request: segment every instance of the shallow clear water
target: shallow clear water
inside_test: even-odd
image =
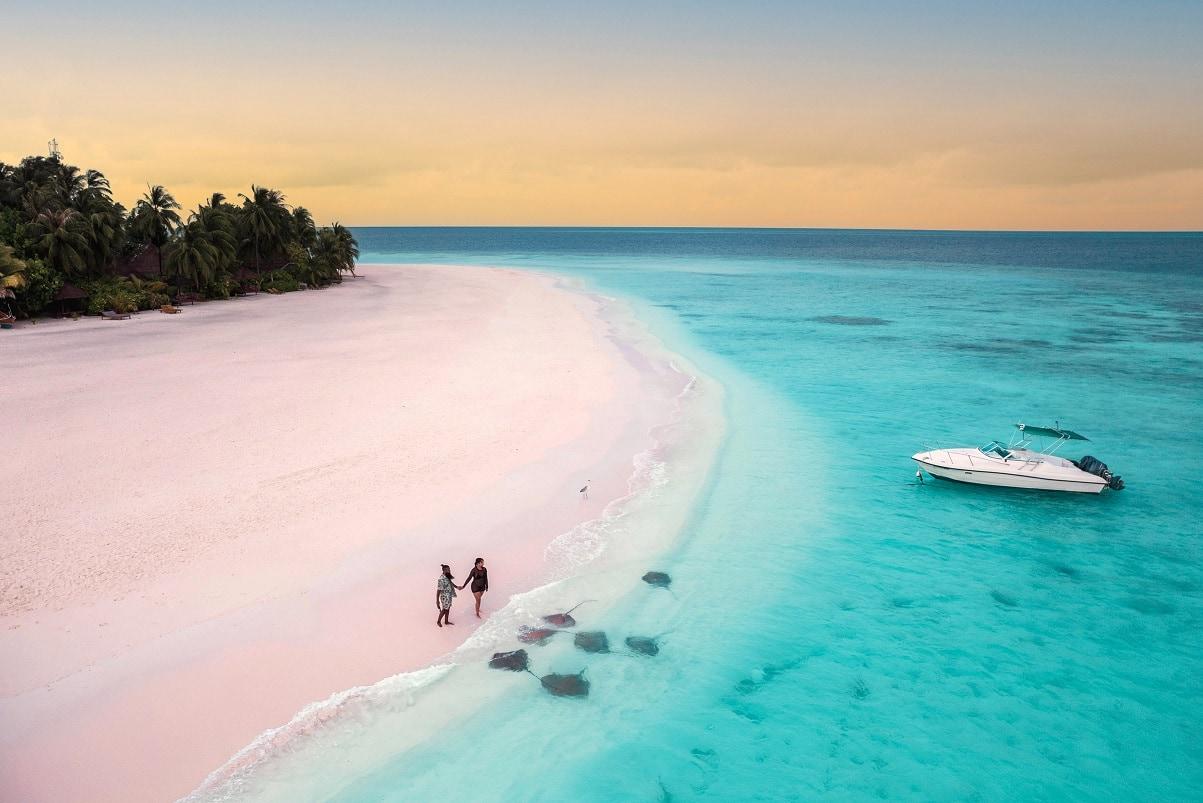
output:
[[[367,262],[429,261],[535,267],[583,278],[596,288],[634,300],[664,340],[726,386],[729,433],[708,489],[677,549],[656,567],[673,574],[672,592],[643,589],[583,626],[607,630],[613,643],[632,633],[664,636],[657,658],[583,654],[564,641],[533,651],[540,668],[586,672],[593,685],[587,701],[552,699],[533,682],[476,714],[468,728],[442,733],[362,777],[347,777],[341,801],[424,800],[459,792],[484,800],[561,800],[1018,799],[1197,799],[1203,789],[1203,554],[1196,508],[1203,491],[1203,236],[678,230],[363,229],[355,231]],[[1126,478],[1128,490],[1094,497],[915,483],[910,455],[929,444],[970,445],[1007,436],[1017,422],[1062,423],[1090,436],[1089,450]]]

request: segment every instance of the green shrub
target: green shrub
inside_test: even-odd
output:
[[[277,290],[281,292],[288,292],[300,290],[300,283],[296,277],[289,270],[279,270],[272,273],[266,281],[262,284],[261,289],[265,291]]]
[[[107,280],[105,286],[112,288],[113,292],[121,293],[136,304],[138,309],[155,309],[169,302],[169,285],[156,278],[145,278],[137,276],[130,276]]]
[[[120,313],[130,313],[139,309],[137,301],[128,293],[121,291],[116,291],[111,293],[95,294],[89,297],[86,309],[89,314],[98,314],[106,310],[113,310]]]
[[[127,313],[142,309],[150,309],[151,295],[166,298],[158,293],[150,293],[140,289],[134,284],[126,280],[106,278],[89,283],[83,288],[88,295],[86,309],[89,314],[98,314],[105,310],[112,310],[122,313]]]
[[[200,292],[205,298],[212,299],[227,299],[231,296],[230,283],[229,279],[218,279],[207,283],[202,287]]]
[[[113,296],[111,308],[120,313],[130,313],[142,308],[146,308],[140,306],[138,298],[125,291],[119,291]]]
[[[35,257],[38,252],[37,245],[36,228],[27,222],[25,215],[15,208],[0,208],[0,243],[11,245],[17,257],[27,261]]]
[[[156,309],[162,306],[170,303],[170,298],[166,293],[154,292],[145,292],[144,299],[146,305],[141,309]]]
[[[13,306],[18,314],[29,317],[37,314],[52,302],[63,283],[62,276],[38,259],[26,260],[26,267],[23,273],[25,280],[24,285],[13,292],[15,296]]]

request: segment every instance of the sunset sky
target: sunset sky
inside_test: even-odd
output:
[[[105,4],[23,4],[6,10],[0,162],[42,152],[54,136],[69,163],[102,169],[127,205],[151,183],[162,183],[189,207],[215,189],[232,196],[255,183],[277,187],[325,223],[335,218],[351,225],[707,225],[1027,229],[1203,229],[1203,2],[1089,3],[852,2],[848,3],[341,3],[213,2],[197,6],[115,0]]]

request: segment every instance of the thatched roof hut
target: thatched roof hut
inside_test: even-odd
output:
[[[135,275],[145,278],[158,278],[160,274],[159,249],[154,244],[146,244],[141,250],[134,255],[118,263],[114,269],[114,274],[120,276],[128,276]]]
[[[78,300],[86,297],[86,293],[80,288],[71,284],[64,283],[54,297],[54,300],[59,301]]]
[[[77,286],[65,282],[54,296],[58,311],[60,317],[66,314],[68,309],[82,309],[84,300],[87,296],[85,292]]]

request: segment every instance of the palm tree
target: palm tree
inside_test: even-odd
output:
[[[73,205],[78,197],[88,186],[87,177],[78,167],[60,163],[55,178],[55,187],[60,203],[65,206]]]
[[[84,224],[83,233],[88,245],[88,266],[94,273],[100,273],[113,259],[114,253],[122,238],[122,217],[120,213],[103,210],[97,210],[83,217]]]
[[[112,200],[109,182],[103,174],[95,170],[89,170],[82,174],[75,168],[64,168],[60,176],[60,181],[68,181],[76,187],[70,206],[79,214],[81,231],[88,243],[88,267],[95,273],[101,272],[111,261],[124,240],[125,209]]]
[[[339,242],[332,229],[323,227],[318,233],[317,240],[312,250],[311,267],[329,282],[337,281],[340,276],[342,261]]]
[[[238,252],[236,230],[233,222],[229,215],[223,215],[200,219],[200,224],[207,234],[210,242],[217,250],[219,257],[219,271],[223,273],[232,273],[235,267]]]
[[[253,248],[256,274],[261,276],[261,258],[266,248],[268,255],[274,255],[283,245],[288,223],[288,208],[284,201],[283,194],[273,189],[252,185],[252,192],[250,196],[240,193],[240,197],[244,200],[242,208],[242,221],[247,235],[247,239]]]
[[[74,209],[44,210],[38,217],[37,223],[40,230],[44,232],[38,244],[50,265],[66,275],[72,275],[83,272],[88,262],[87,240],[80,232],[81,225],[78,213]]]
[[[16,167],[0,162],[0,206],[18,206],[20,198],[19,192],[20,186]]]
[[[317,240],[317,230],[311,213],[304,207],[296,207],[292,213],[292,230],[295,241],[303,248],[308,250],[313,248]]]
[[[237,225],[234,218],[234,207],[224,202],[224,196],[219,193],[214,193],[207,204],[201,204],[189,219],[189,226],[194,224],[205,233],[210,243],[217,250],[218,260],[215,271],[215,276],[232,273],[237,255]]]
[[[4,307],[11,316],[11,307],[6,300],[15,298],[15,290],[25,286],[26,280],[24,273],[26,266],[24,262],[14,256],[14,249],[10,246],[0,244],[0,299],[5,299]]]
[[[25,262],[15,257],[12,246],[0,244],[0,296],[6,297],[11,296],[11,291],[18,289],[25,285],[26,279],[24,273],[26,266]]]
[[[98,170],[90,169],[85,172],[85,191],[91,193],[111,197],[111,188],[109,180]]]
[[[36,222],[42,211],[56,206],[55,195],[50,185],[41,183],[31,180],[26,180],[20,190],[20,203],[24,210],[29,221]]]
[[[131,215],[130,221],[132,230],[146,242],[155,245],[158,251],[159,275],[163,276],[163,248],[181,223],[178,211],[182,207],[165,188],[160,185],[148,186],[148,191],[137,203]]]
[[[324,272],[328,282],[341,281],[341,273],[346,271],[354,275],[355,260],[359,257],[358,245],[351,233],[339,223],[335,223],[332,228],[324,228],[319,231],[317,240],[312,251],[312,263]]]
[[[194,288],[198,289],[202,283],[213,280],[219,271],[222,255],[213,241],[214,235],[207,231],[199,220],[194,220],[181,229],[178,237],[173,240],[167,252],[167,266],[173,275],[191,278]]]
[[[339,262],[339,270],[349,271],[352,276],[356,275],[354,270],[356,261],[360,254],[356,240],[342,224],[335,222],[332,231],[338,244]]]
[[[77,207],[84,225],[84,235],[89,242],[90,268],[98,273],[112,263],[125,240],[125,210],[120,204],[114,203],[105,191],[88,189],[81,199]]]

